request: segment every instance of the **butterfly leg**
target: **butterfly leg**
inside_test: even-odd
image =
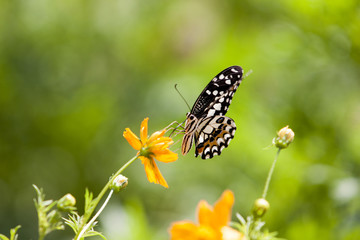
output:
[[[183,129],[184,129],[183,123],[185,122],[179,123],[176,121],[175,121],[173,122],[166,127],[167,131],[171,131],[170,136],[169,134],[170,138],[175,132],[175,136],[184,131]],[[174,126],[175,124],[175,128]],[[179,129],[180,128],[182,129]]]

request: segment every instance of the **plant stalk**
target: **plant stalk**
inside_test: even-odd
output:
[[[264,189],[262,196],[262,198],[266,199],[266,197],[268,190],[269,186],[272,176],[277,160],[281,150],[279,147],[275,157],[271,167],[268,174]]]
[[[77,238],[77,240],[80,240],[82,236],[87,230],[87,229],[91,227],[91,226],[95,221],[97,218],[101,213],[106,206],[112,195],[114,191],[115,190],[111,190],[108,196],[103,204],[96,214],[94,216],[85,226],[79,234]]]
[[[96,207],[109,188],[112,183],[116,177],[122,173],[126,168],[138,158],[138,156],[136,155],[122,166],[110,179],[98,195],[92,202],[92,206],[89,210],[89,211],[84,213],[84,217],[82,221],[82,223],[79,229],[80,230],[81,228],[81,231],[76,235],[74,239],[80,239],[80,233],[83,234],[86,230],[85,224],[86,226],[90,224],[87,224],[87,223],[90,217],[94,211]],[[108,195],[111,196],[112,193]]]

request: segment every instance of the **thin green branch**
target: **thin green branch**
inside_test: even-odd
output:
[[[77,233],[74,239],[79,239],[80,233],[83,232],[84,228],[95,209],[98,204],[102,198],[108,190],[110,186],[116,177],[120,174],[132,163],[139,157],[136,155],[121,167],[110,179],[98,195],[91,203],[91,207],[89,208],[87,212],[85,212],[83,217],[81,226],[79,227],[79,231],[81,228],[81,231]]]
[[[114,191],[115,190],[111,190],[108,196],[103,204],[96,214],[94,216],[85,226],[79,234],[77,238],[77,240],[80,240],[81,238],[84,234],[93,224],[97,218],[101,213],[107,204],[111,197]]]
[[[268,190],[269,186],[272,176],[277,160],[281,150],[281,147],[280,149],[279,147],[276,155],[269,172],[267,178],[264,189],[262,196],[262,198],[266,199],[266,197]]]

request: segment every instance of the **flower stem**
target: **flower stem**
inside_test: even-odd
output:
[[[109,188],[112,183],[116,177],[120,174],[132,163],[139,157],[137,155],[131,159],[120,168],[111,178],[105,186],[101,191],[98,196],[93,200],[96,201],[96,206],[98,203],[104,195]]]
[[[264,198],[265,200],[268,190],[269,186],[272,176],[276,163],[277,160],[280,152],[281,150],[281,148],[278,148],[278,150],[274,160],[268,174],[264,189],[262,196],[262,198]]]
[[[115,190],[111,190],[108,196],[105,201],[101,207],[91,220],[84,226],[82,230],[79,234],[77,238],[77,240],[80,240],[82,236],[87,230],[94,222],[101,213],[107,204],[111,197],[114,191]]]
[[[79,230],[81,229],[80,233],[77,234],[74,239],[80,239],[79,236],[85,232],[87,228],[85,227],[90,224],[86,224],[94,211],[96,207],[109,188],[112,183],[116,177],[120,174],[132,163],[139,157],[136,155],[122,166],[110,179],[98,195],[92,202],[91,204],[92,206],[87,210],[89,211],[85,212],[83,218],[81,226],[80,225]]]

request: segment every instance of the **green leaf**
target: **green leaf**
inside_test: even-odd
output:
[[[278,232],[269,232],[268,229],[264,229],[265,223],[266,222],[259,220],[255,220],[252,216],[248,216],[245,220],[240,214],[236,214],[237,218],[238,218],[239,222],[232,222],[231,225],[245,235],[247,239],[252,240],[279,240],[281,239],[276,237],[277,233]]]
[[[72,215],[69,215],[69,219],[63,218],[65,222],[65,224],[66,224],[72,228],[76,236],[79,232],[80,225],[82,221],[82,217],[81,217],[76,213]]]
[[[10,232],[10,239],[4,235],[2,234],[0,234],[0,240],[16,240],[18,239],[18,235],[17,233],[18,229],[22,226],[19,225],[17,226],[16,227],[11,229]]]
[[[93,194],[94,193],[90,192],[89,191],[86,187],[85,196],[85,212],[86,212],[94,206],[92,206],[93,204]]]
[[[38,215],[38,225],[39,239],[43,239],[46,235],[55,230],[62,230],[64,229],[64,225],[62,221],[61,214],[57,208],[53,208],[57,205],[57,201],[49,200],[45,200],[45,195],[43,191],[43,189],[39,188],[35,185],[33,185],[34,188],[37,194],[37,198],[35,199],[34,200],[35,205]]]
[[[8,240],[10,239],[5,236],[6,235],[1,234],[0,235],[0,240]]]
[[[10,240],[17,240],[18,236],[17,232],[18,230],[21,226],[19,225],[14,228],[10,230]]]

